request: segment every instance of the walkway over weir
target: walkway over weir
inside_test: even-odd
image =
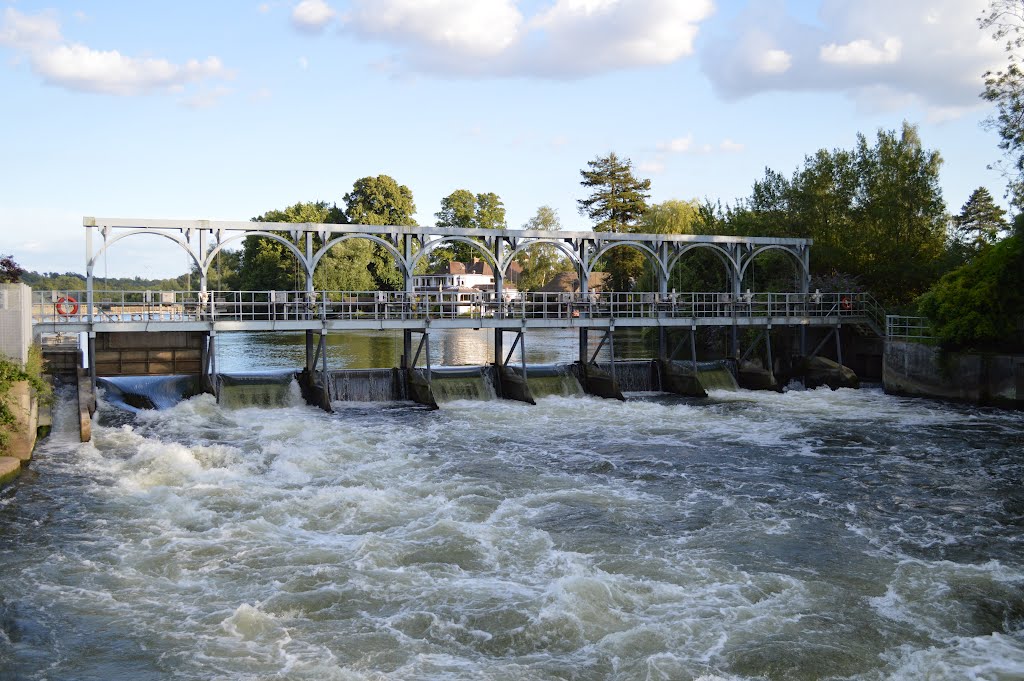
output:
[[[508,366],[516,347],[524,347],[528,329],[563,328],[579,331],[579,360],[575,365],[586,392],[622,398],[616,379],[613,329],[620,327],[657,327],[658,358],[667,381],[686,394],[706,394],[697,379],[696,331],[700,327],[729,327],[729,357],[740,364],[762,344],[768,385],[773,385],[772,327],[789,327],[799,331],[799,357],[814,356],[831,337],[841,365],[840,327],[848,323],[883,335],[885,315],[868,294],[810,292],[810,240],[781,238],[560,231],[445,229],[423,227],[102,218],[85,218],[87,257],[87,290],[37,292],[34,304],[35,335],[86,333],[85,355],[94,394],[97,375],[189,373],[201,376],[205,389],[216,393],[216,335],[232,331],[305,331],[306,361],[300,382],[307,399],[329,410],[331,395],[326,339],[333,330],[400,330],[403,335],[400,372],[406,393],[419,403],[432,404],[429,332],[434,329],[493,329],[495,381],[501,396],[531,402],[524,351],[519,369]],[[140,235],[161,237],[179,246],[199,273],[198,291],[113,291],[95,289],[96,264],[105,263],[109,249],[124,239]],[[294,256],[304,289],[288,291],[209,291],[209,273],[221,251],[249,237],[261,237],[277,242]],[[332,247],[352,239],[368,240],[389,254],[402,277],[400,291],[327,291],[314,288],[315,269]],[[493,285],[486,290],[417,290],[414,280],[436,250],[461,244],[470,247],[493,271]],[[513,293],[504,277],[517,256],[539,243],[559,250],[577,271],[577,291]],[[589,291],[588,282],[606,255],[615,248],[632,248],[645,256],[655,289],[648,292]],[[720,292],[680,292],[669,289],[670,274],[682,257],[698,248],[710,251],[721,264],[727,284]],[[756,257],[770,250],[786,254],[794,263],[796,290],[782,293],[743,290],[744,279]],[[691,349],[689,374],[671,364],[687,338]],[[741,355],[739,329],[747,327],[760,331]],[[818,346],[808,354],[807,330],[818,328]],[[670,353],[669,331],[685,331]],[[607,346],[608,370],[598,367],[597,357]],[[505,333],[516,334],[507,355],[504,350]],[[589,335],[593,331],[601,341],[592,352]],[[414,352],[413,334],[420,336]],[[423,356],[425,373],[417,366]]]

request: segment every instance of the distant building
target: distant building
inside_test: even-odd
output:
[[[453,261],[427,274],[413,276],[414,290],[422,292],[457,292],[470,295],[475,292],[494,292],[495,286],[493,270],[487,262],[475,260],[468,263]],[[516,285],[523,268],[517,263],[513,262],[503,282],[503,297],[508,301],[517,299],[521,295]]]
[[[438,292],[457,295],[457,315],[472,312],[472,302],[481,297],[485,300],[491,300],[495,289],[494,274],[489,264],[478,259],[468,263],[453,261],[427,274],[413,276],[414,291],[420,293]],[[508,276],[503,280],[502,297],[505,302],[511,302],[519,299],[521,295],[516,285],[523,268],[517,263],[513,262],[509,269]]]
[[[556,275],[548,282],[537,290],[540,292],[576,292],[580,290],[578,273],[574,272],[561,272]],[[588,279],[588,291],[598,293],[609,289],[611,275],[606,272],[593,272]]]

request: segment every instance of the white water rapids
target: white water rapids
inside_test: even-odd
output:
[[[786,393],[714,393],[707,401],[658,396],[622,402],[586,397],[544,397],[536,407],[507,401],[451,402],[435,413],[401,405],[338,403],[335,415],[308,406],[227,409],[206,395],[118,421],[102,406],[91,443],[77,444],[74,417],[66,404],[58,411],[55,431],[39,448],[29,474],[0,494],[0,679],[728,679],[1024,679],[1023,415],[896,398],[872,389]]]

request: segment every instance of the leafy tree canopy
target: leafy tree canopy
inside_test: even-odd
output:
[[[25,272],[15,261],[11,255],[0,255],[0,283],[18,283]]]
[[[986,188],[979,186],[971,195],[962,208],[960,214],[953,218],[953,240],[972,256],[984,247],[997,241],[1001,233],[1007,230],[1006,211],[996,204],[992,196]]]
[[[573,265],[559,248],[550,244],[537,244],[517,254],[516,261],[523,267],[518,284],[519,290],[537,290],[549,282],[559,273],[573,270]],[[537,211],[522,227],[527,230],[554,231],[561,230],[560,220],[556,210],[549,206],[540,206]]]
[[[979,19],[982,29],[989,30],[996,39],[1005,40],[1006,64],[1004,68],[984,73],[985,89],[981,96],[996,105],[996,114],[985,122],[1000,135],[999,145],[1005,155],[1005,160],[997,165],[1006,176],[1009,182],[1007,193],[1015,208],[1024,209],[1024,73],[1020,65],[1020,52],[1024,44],[1024,0],[991,0],[988,8]]]
[[[579,213],[595,221],[595,230],[616,232],[629,231],[646,212],[651,183],[649,179],[640,180],[633,175],[631,160],[621,159],[613,152],[606,156],[597,158],[588,162],[589,170],[580,170],[582,177],[581,185],[592,190],[590,195],[586,198],[578,200]]]
[[[400,185],[388,175],[379,175],[375,177],[362,177],[354,183],[352,190],[344,195],[345,215],[349,223],[372,225],[401,225],[412,226],[416,224],[413,216],[416,211],[412,192],[406,185]]]
[[[435,214],[435,226],[443,228],[482,229],[502,229],[507,228],[504,206],[499,196],[493,192],[475,194],[465,189],[457,189],[441,201],[441,210]],[[471,245],[464,243],[452,243],[448,247],[435,250],[431,255],[431,269],[442,267],[452,261],[467,262],[480,255]]]

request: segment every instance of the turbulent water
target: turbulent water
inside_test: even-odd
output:
[[[27,474],[0,493],[0,679],[497,679],[1022,679],[1024,671],[1024,415],[887,396],[876,389],[780,393],[714,392],[705,401],[656,395],[622,402],[586,397],[543,397],[536,406],[504,401],[452,401],[433,413],[403,404],[337,404],[334,415],[306,406],[229,408],[201,395],[168,409],[116,416],[103,404],[89,444],[77,444],[76,415],[65,405]]]

